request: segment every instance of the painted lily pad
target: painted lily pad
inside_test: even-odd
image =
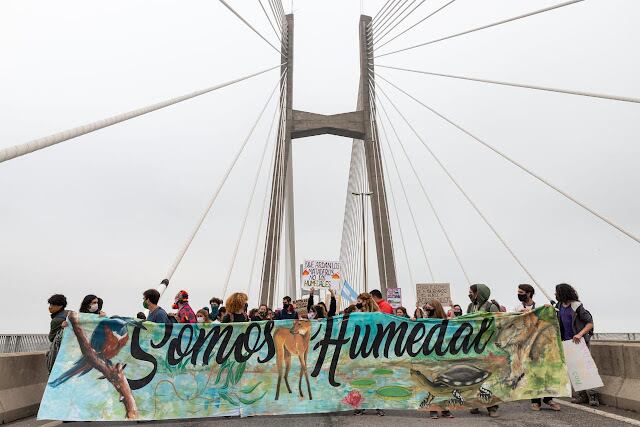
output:
[[[390,369],[380,368],[376,369],[372,372],[375,375],[392,375],[393,373],[394,372]]]
[[[393,400],[396,399],[400,400],[401,399],[405,399],[409,398],[412,394],[411,390],[405,387],[399,386],[385,386],[376,390],[376,394],[381,397],[385,399],[389,399]]]
[[[363,379],[358,379],[351,382],[351,386],[358,388],[368,388],[374,385],[375,385],[376,381],[374,379],[362,378]]]

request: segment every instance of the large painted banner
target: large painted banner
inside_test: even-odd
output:
[[[323,321],[292,320],[228,324],[156,324],[118,317],[102,318],[93,315],[72,313],[38,413],[39,419],[80,420],[171,419],[220,416],[334,412],[358,408],[405,409],[454,409],[493,405],[501,402],[549,396],[569,396],[569,381],[554,308],[544,307],[525,314],[483,313],[445,320],[423,319],[416,321],[379,313],[356,313]]]

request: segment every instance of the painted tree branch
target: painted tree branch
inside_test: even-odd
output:
[[[79,324],[78,314],[72,311],[69,315],[69,319],[83,355],[91,366],[102,373],[103,377],[107,379],[114,387],[120,395],[120,401],[124,404],[126,411],[126,417],[129,419],[138,419],[138,410],[133,395],[123,371],[124,367],[121,363],[111,365],[101,358],[91,346],[87,338]]]

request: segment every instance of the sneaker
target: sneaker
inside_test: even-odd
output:
[[[354,415],[359,416],[359,415],[363,415],[365,412],[365,410],[361,409],[357,409],[354,411]]]
[[[537,403],[533,403],[532,405],[531,403],[531,410],[536,411],[540,411],[541,409],[541,405]]]
[[[499,417],[499,413],[498,415],[497,411],[489,411],[489,414],[488,412],[489,417],[493,418],[497,418]]]
[[[589,397],[589,402],[588,402],[591,407],[598,407],[600,404],[598,397],[595,393],[591,393]]]
[[[557,402],[551,401],[547,403],[551,410],[556,411],[560,411],[561,409],[560,405]]]
[[[380,416],[385,416],[385,411],[381,409],[376,409],[377,415]]]
[[[433,419],[438,419],[439,417],[438,413],[436,412],[438,411],[430,411],[430,418]]]
[[[588,402],[588,398],[585,392],[579,392],[576,396],[571,398],[571,403],[578,404],[583,404]]]

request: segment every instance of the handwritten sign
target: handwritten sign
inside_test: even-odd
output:
[[[402,306],[401,289],[402,288],[387,288],[387,301],[392,307],[392,308],[396,309]]]
[[[599,375],[597,367],[583,338],[578,345],[571,341],[563,341],[563,345],[567,367],[571,383],[575,391],[582,391],[604,386],[602,380]]]
[[[417,305],[422,306],[434,299],[437,300],[444,306],[451,306],[452,304],[450,289],[450,283],[427,283],[425,284],[416,284],[417,298]]]
[[[305,260],[301,269],[301,284],[303,290],[310,290],[311,288],[320,289],[326,289],[331,288],[335,290],[339,290],[342,277],[341,270],[341,263],[337,261]]]
[[[292,303],[296,309],[297,310],[304,309],[306,310],[308,302],[308,298],[303,298],[301,299],[293,300]]]

